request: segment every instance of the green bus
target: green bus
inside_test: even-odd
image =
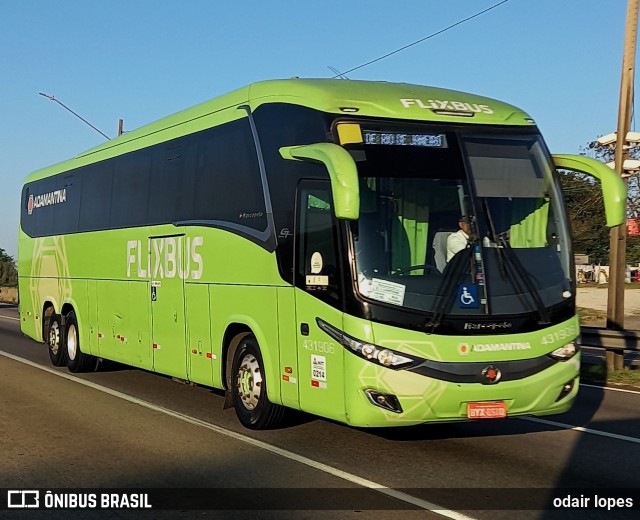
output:
[[[624,219],[625,186],[606,165],[581,156],[550,155],[533,120],[519,109],[496,100],[439,88],[381,82],[291,79],[256,83],[160,120],[28,177],[22,191],[19,249],[20,320],[23,333],[47,345],[52,363],[75,372],[95,370],[99,360],[110,360],[225,391],[225,406],[233,405],[242,424],[252,429],[276,428],[288,407],[357,426],[381,427],[447,421],[561,413],[569,409],[578,391],[580,354],[571,235],[556,168],[576,170],[601,180],[608,226],[619,225]]]

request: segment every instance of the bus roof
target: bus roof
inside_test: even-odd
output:
[[[528,126],[534,125],[533,120],[523,111],[511,105],[489,98],[447,89],[409,84],[372,81],[325,79],[293,79],[272,80],[255,83],[161,119],[84,152],[72,159],[34,172],[25,180],[28,182],[122,154],[210,127],[230,120],[228,113],[223,119],[217,116],[226,109],[245,104],[250,106],[252,110],[265,103],[291,103],[330,113],[407,120],[454,123]],[[233,118],[240,118],[242,113],[238,112]]]

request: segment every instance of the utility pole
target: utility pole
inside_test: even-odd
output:
[[[119,119],[118,122],[118,131],[117,135],[118,137],[122,135],[123,133],[123,119]]]
[[[615,155],[615,169],[622,176],[626,185],[628,180],[623,176],[624,170],[624,162],[628,155],[626,144],[626,137],[630,127],[633,98],[633,93],[639,0],[628,0],[623,57]],[[624,295],[626,271],[626,223],[611,229],[610,238],[610,271],[608,293],[607,328],[620,330],[624,328]],[[608,370],[621,370],[624,365],[624,353],[607,352],[607,364]]]
[[[86,124],[109,141],[111,138],[89,122],[52,95],[49,95],[45,93],[40,92],[39,95],[47,98],[52,101],[53,101],[61,106],[66,110]]]

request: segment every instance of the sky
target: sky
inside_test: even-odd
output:
[[[211,0],[111,0],[102,3],[83,0],[0,0],[0,247],[16,258],[21,185],[30,172],[72,157],[103,142],[105,138],[58,105],[37,93],[51,94],[110,137],[116,136],[119,117],[127,131],[256,81],[297,76],[313,78],[333,77],[330,67],[343,72],[427,36],[495,4],[500,0],[405,0],[398,2],[375,0],[326,0],[319,2],[286,0],[227,2]],[[348,74],[348,78],[421,84],[465,91],[505,101],[526,110],[536,121],[552,153],[579,153],[580,148],[597,137],[614,131],[616,126],[627,2],[622,0],[510,0],[487,13],[392,56]]]

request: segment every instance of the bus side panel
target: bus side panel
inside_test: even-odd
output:
[[[296,330],[295,295],[293,287],[277,287],[278,309],[278,327],[279,341],[281,380],[280,379],[282,399],[283,404],[292,408],[300,409],[299,394],[299,378]]]
[[[339,329],[343,328],[343,312],[330,306],[305,291],[295,287],[298,348],[298,363],[300,402],[302,410],[346,423],[345,397],[344,390],[345,379],[344,360],[345,353],[342,347],[319,328],[315,318],[319,317]]]
[[[150,355],[151,347],[150,343],[149,290],[149,284],[144,282],[134,282],[110,280],[97,282],[98,318],[97,334],[98,338],[98,352],[101,357],[121,362],[125,364],[150,369],[151,365]]]
[[[88,347],[88,352],[95,356],[99,356],[99,340],[98,333],[99,329],[98,312],[97,280],[88,280],[87,287],[87,315],[88,337],[88,343],[86,339],[84,345]]]
[[[282,404],[279,381],[281,377],[279,367],[278,338],[277,288],[268,286],[210,285],[210,305],[212,320],[212,334],[214,349],[214,354],[224,365],[221,354],[225,332],[231,324],[240,324],[246,326],[256,338],[261,351],[267,384],[267,393],[270,401],[277,404]],[[221,366],[214,370],[213,386],[221,388]]]
[[[185,283],[187,341],[188,379],[194,382],[209,386],[213,386],[213,363],[220,363],[220,356],[213,360],[210,326],[211,322],[209,286],[205,284],[199,284]]]
[[[124,332],[124,341],[121,336],[121,341],[125,346],[127,357],[133,365],[149,370],[151,369],[151,334],[150,283],[147,281],[128,281],[128,289],[129,311],[125,317]]]
[[[21,332],[37,341],[45,341],[42,337],[42,321],[41,311],[35,305],[30,288],[31,278],[20,275],[18,288],[19,292],[19,309],[21,324]]]
[[[67,301],[71,296],[72,292],[64,237],[56,236],[36,239],[23,239],[20,243],[20,272],[19,285],[21,305],[21,322],[23,332],[37,340],[42,342],[42,315],[44,304],[49,301],[54,307],[56,313],[60,313],[63,300]]]

